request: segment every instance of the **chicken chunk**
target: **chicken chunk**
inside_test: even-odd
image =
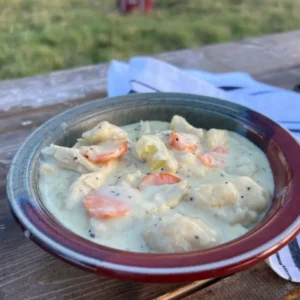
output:
[[[121,128],[110,123],[106,121],[103,121],[96,126],[92,129],[83,133],[82,138],[86,141],[92,144],[98,143],[110,140],[125,140],[127,137],[127,132],[122,129]]]
[[[191,134],[195,135],[201,138],[201,136],[202,138],[204,133],[203,129],[194,127],[186,121],[183,117],[176,115],[172,118],[170,125],[170,129],[176,131]]]
[[[78,149],[64,147],[55,145],[51,145],[43,149],[42,152],[43,155],[46,160],[53,158],[56,162],[61,168],[74,171],[83,174],[97,171],[101,170],[102,165],[98,165],[91,162],[85,157],[82,155]]]
[[[198,219],[191,218],[178,214],[171,215],[166,215],[162,218],[156,216],[152,218],[148,227],[143,233],[143,237],[149,248],[154,251],[157,252],[169,253],[195,251],[205,249],[215,246],[221,243],[222,241],[221,235],[214,230],[210,228],[203,222]]]
[[[225,146],[227,142],[228,138],[228,132],[225,130],[213,129],[211,129],[207,131],[206,136],[206,141],[207,147],[211,150],[213,150],[219,147]]]

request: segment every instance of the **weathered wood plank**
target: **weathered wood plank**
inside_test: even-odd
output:
[[[236,70],[244,71],[257,76],[258,79],[260,74],[270,72],[277,70],[286,70],[300,65],[300,31],[289,32],[239,41],[186,50],[172,52],[156,55],[157,58],[171,63],[179,67],[196,69],[197,68],[213,72],[224,72]],[[7,110],[13,107],[37,107],[56,104],[88,97],[98,98],[106,92],[106,76],[108,67],[107,63],[98,65],[85,67],[55,72],[49,74],[16,80],[9,80],[0,82],[0,110]]]
[[[182,286],[155,299],[156,300],[173,300],[182,299],[186,296],[191,294],[203,288],[221,280],[223,279],[219,278],[215,278],[217,279],[204,280],[196,281],[186,285]]]
[[[264,262],[254,267],[226,278],[191,295],[184,298],[186,300],[194,300],[198,299],[205,300],[249,300],[281,300],[294,292],[298,285],[294,283],[284,280],[275,274]],[[297,296],[300,296],[299,292]],[[296,297],[291,299],[297,299]]]

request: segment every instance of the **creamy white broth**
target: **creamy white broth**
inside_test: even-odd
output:
[[[260,221],[269,207],[274,187],[272,173],[267,159],[263,152],[247,139],[233,132],[222,130],[204,130],[193,127],[182,118],[175,116],[170,123],[157,121],[142,122],[121,127],[113,126],[107,122],[101,123],[83,135],[72,149],[50,146],[43,150],[40,174],[40,193],[45,206],[63,225],[75,233],[102,245],[123,250],[139,252],[179,252],[206,249],[234,239],[244,234]],[[97,217],[82,204],[88,196],[96,194],[109,199],[112,198],[124,205],[124,215],[109,218]],[[112,158],[108,163],[89,161],[84,155],[94,147],[114,142],[110,140],[127,142],[128,148],[126,154],[118,158]],[[149,185],[142,188],[140,184],[145,177],[155,173],[166,173],[175,176],[180,182],[160,185]],[[197,147],[196,151],[174,149],[170,142],[171,131],[179,134],[182,142],[193,143],[190,147]],[[203,154],[212,154],[215,166],[207,166],[203,160]],[[227,153],[217,153],[218,146],[222,151],[226,149]],[[150,144],[150,154],[143,149]]]

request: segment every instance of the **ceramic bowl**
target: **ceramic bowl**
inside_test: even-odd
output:
[[[8,194],[11,211],[29,238],[50,253],[81,268],[97,273],[125,279],[152,282],[179,282],[223,276],[243,269],[257,263],[277,251],[295,237],[300,224],[300,147],[296,140],[284,129],[268,118],[243,106],[213,98],[183,94],[160,93],[135,94],[119,97],[99,100],[75,107],[51,119],[35,131],[26,141],[14,157],[8,177]],[[261,222],[251,231],[237,239],[209,250],[172,254],[152,254],[121,251],[96,244],[73,233],[58,222],[44,206],[39,191],[39,164],[41,149],[53,143],[66,146],[72,146],[81,134],[101,121],[107,120],[117,125],[124,125],[142,120],[157,120],[170,121],[175,113],[182,116],[195,126],[205,128],[218,128],[234,131],[248,138],[264,151],[271,165],[275,182],[275,190],[271,208]]]

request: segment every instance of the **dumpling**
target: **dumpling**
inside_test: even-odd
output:
[[[157,136],[151,135],[145,135],[138,140],[136,144],[136,152],[139,159],[147,161],[150,167],[154,171],[163,168],[167,171],[175,172],[177,170],[178,164],[176,160],[171,153],[166,147],[164,143]]]
[[[127,137],[127,132],[122,129],[121,128],[110,123],[106,121],[100,122],[97,126],[90,130],[85,132],[82,134],[82,138],[86,141],[92,144],[98,143],[110,140],[125,140]]]
[[[225,183],[220,183],[212,184],[214,183],[203,184],[198,187],[194,188],[190,194],[190,198],[192,198],[194,202],[193,202],[196,207],[203,208],[207,207],[220,208],[225,206],[229,206],[234,205],[237,200],[238,200],[239,194],[235,186],[230,182]]]
[[[166,210],[176,206],[183,198],[187,191],[187,181],[183,180],[178,183],[172,184],[156,185],[152,185],[144,187],[141,191],[144,197],[143,206],[146,212],[153,213],[162,212]]]
[[[217,148],[218,147],[222,147],[226,145],[228,138],[228,132],[225,130],[213,129],[211,129],[207,131],[206,136],[206,141],[207,147],[211,150],[213,150]]]
[[[205,249],[218,245],[222,242],[222,238],[220,234],[206,225],[206,224],[198,219],[191,218],[178,214],[172,214],[174,215],[154,216],[151,220],[147,229],[143,233],[143,238],[150,249],[156,252],[170,253],[194,251]]]
[[[175,131],[193,134],[201,138],[201,136],[202,138],[204,133],[203,129],[197,128],[194,127],[187,122],[183,117],[176,115],[172,118],[170,125],[170,129]]]
[[[86,158],[82,155],[78,149],[64,147],[55,145],[51,145],[43,149],[42,153],[46,161],[52,158],[55,160],[59,167],[64,169],[71,170],[83,174],[97,171],[101,170],[102,165],[97,165],[92,163]]]
[[[248,226],[257,221],[261,213],[266,210],[269,205],[271,197],[270,198],[270,193],[258,184],[248,177],[243,176],[232,180],[220,183],[209,183],[201,185],[193,189],[189,193],[189,198],[194,207],[211,211],[217,217],[231,224],[236,224],[238,223],[245,226]]]
[[[250,209],[251,209],[260,213],[266,210],[268,207],[270,203],[271,197],[271,193],[265,189],[249,177],[243,176],[242,176],[232,180],[232,182],[238,191],[240,195],[240,201],[242,205],[246,206]]]

